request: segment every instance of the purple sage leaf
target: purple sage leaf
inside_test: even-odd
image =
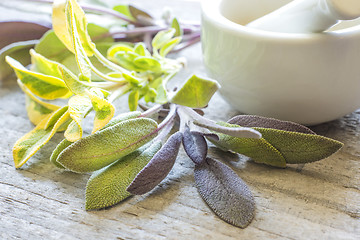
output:
[[[224,164],[208,157],[203,164],[195,166],[195,170],[194,174],[196,186],[203,199],[214,212],[217,215],[223,220],[235,226],[243,228],[249,225],[254,217],[255,211],[255,203],[254,198],[250,190],[246,184],[231,168]]]
[[[238,115],[228,120],[228,123],[235,124],[239,125],[243,127],[254,127],[269,128],[287,131],[304,133],[309,134],[315,134],[312,130],[300,124],[288,121],[284,121],[272,118],[262,117],[263,116],[247,115]]]
[[[175,162],[178,153],[182,138],[182,132],[177,132],[170,137],[163,146],[154,156],[150,161],[138,174],[129,186],[128,185],[127,191],[135,195],[139,195],[144,194],[150,191],[160,183],[168,174],[172,168]]]
[[[186,128],[183,134],[183,145],[186,153],[192,161],[196,164],[201,164],[205,161],[207,154],[208,147],[205,138],[200,133],[196,132],[191,132],[188,126]]]
[[[9,21],[5,22],[0,22],[0,49],[9,44],[16,42],[30,40],[39,39],[45,32],[49,30],[51,26],[48,26],[48,25],[35,22],[15,21]]]

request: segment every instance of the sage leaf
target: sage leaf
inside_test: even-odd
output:
[[[138,118],[141,114],[141,112],[137,111],[133,111],[131,112],[123,113],[118,115],[118,116],[112,118],[105,126],[102,130],[106,128],[111,127],[123,121],[131,119]]]
[[[94,133],[105,126],[111,119],[114,116],[115,112],[115,108],[110,102],[105,99],[103,94],[100,90],[93,88],[88,91],[86,91],[87,96],[90,98],[93,108],[95,111],[95,116],[92,133]]]
[[[309,134],[316,134],[312,130],[300,124],[288,121],[279,120],[277,119],[259,116],[253,115],[237,115],[239,116],[235,116],[229,120],[227,122],[231,124],[236,124],[243,127],[253,127],[268,128],[282,130],[287,131],[304,133]]]
[[[33,130],[26,134],[22,137],[14,144],[13,151],[13,156],[15,167],[19,168],[25,164],[37,151],[47,143],[61,126],[66,123],[69,118],[69,113],[65,111],[55,124],[48,128],[45,126],[48,124],[48,120],[53,116],[51,115],[43,119]],[[53,113],[53,115],[57,113],[57,111]]]
[[[148,164],[139,172],[135,178],[131,183],[126,190],[132,194],[137,195],[145,194],[150,191],[158,185],[168,174],[172,168],[176,160],[182,139],[182,132],[177,132],[169,137],[169,138],[159,151],[155,154]]]
[[[18,60],[22,65],[26,66],[31,63],[31,59],[28,55],[29,50],[34,47],[35,44],[39,42],[38,40],[30,40],[28,41],[18,42],[8,45],[0,50],[0,81],[4,80],[10,77],[14,72],[12,68],[6,62],[4,57],[9,56],[13,58]]]
[[[139,91],[137,90],[135,90],[131,92],[130,93],[128,97],[128,102],[130,112],[131,111],[135,111],[137,109],[139,97],[140,97],[139,95]]]
[[[112,163],[122,157],[127,155],[151,140],[157,135],[157,124],[154,120],[146,118],[137,118],[123,121],[113,126],[97,132],[89,136],[85,137],[74,143],[67,148],[58,156],[57,161],[66,168],[75,172],[91,172],[102,168]]]
[[[71,92],[68,89],[65,84],[61,79],[51,76],[49,76],[27,70],[23,65],[11,57],[7,56],[6,59],[7,63],[13,68],[17,76],[21,81],[31,92],[40,97],[48,100],[52,100],[58,98],[67,98],[71,96]]]
[[[161,146],[161,142],[157,141],[149,146],[149,144],[144,146],[107,167],[99,170],[93,173],[88,182],[86,188],[86,210],[99,209],[111,206],[125,199],[131,195],[126,189],[136,176],[141,169],[150,161]]]
[[[281,153],[285,159],[287,163],[294,164],[304,163],[308,163],[320,160],[326,158],[335,153],[344,145],[341,142],[322,136],[314,134],[308,134],[296,132],[285,131],[276,129],[264,128],[256,128],[255,129],[261,133],[264,139],[265,139]]]
[[[143,25],[154,25],[153,17],[148,13],[143,10],[142,10],[138,8],[133,5],[129,5],[129,10],[131,14],[131,16],[137,20],[137,22],[141,23]]]
[[[171,40],[176,32],[176,30],[172,28],[169,28],[171,29],[161,31],[156,34],[152,41],[152,46],[154,50],[157,50],[164,46],[167,42]]]
[[[181,105],[193,108],[201,108],[206,106],[215,92],[221,87],[216,81],[209,79],[202,78],[194,75],[188,78],[184,84],[175,94],[170,100],[170,102]]]
[[[68,109],[70,116],[73,120],[68,127],[65,133],[65,135],[66,139],[72,142],[74,142],[80,139],[81,139],[83,131],[82,126],[82,122],[84,118],[92,108],[92,104],[90,99],[88,97],[80,95],[75,95],[69,99],[68,104],[69,108]]]
[[[171,25],[171,28],[175,29],[176,31],[174,35],[175,37],[179,37],[183,35],[183,29],[181,27],[177,18],[173,18]]]
[[[125,5],[121,4],[122,5],[117,5],[113,7],[113,11],[114,10],[124,15],[130,19],[131,20],[135,20],[135,19],[131,13],[129,9],[129,5]]]
[[[40,54],[38,54],[35,50],[31,49],[30,52],[32,65],[31,67],[32,71],[33,71],[44,74],[44,75],[48,75],[56,77],[60,79],[62,79],[62,74],[58,67],[59,65],[59,63],[53,61],[48,59]]]
[[[105,127],[100,130],[101,131],[105,129],[113,126],[123,121],[136,118],[140,116],[142,112],[136,111],[133,112],[123,113],[111,119],[111,120]],[[53,152],[50,158],[50,162],[51,162],[56,166],[60,168],[64,168],[58,161],[57,163],[57,159],[60,153],[73,143],[73,142],[66,140],[68,139],[63,139],[57,146]]]
[[[19,80],[18,79],[18,84],[22,90],[25,94],[25,103],[28,116],[29,120],[35,125],[39,124],[43,119],[47,117],[52,113],[60,108],[60,106],[45,102],[39,99]]]
[[[68,139],[63,139],[56,147],[53,151],[50,157],[50,162],[54,164],[55,166],[59,168],[64,169],[64,167],[59,163],[56,160],[59,154],[65,149],[73,143],[73,142],[66,140]]]
[[[204,137],[200,134],[196,132],[191,132],[189,127],[186,127],[186,128],[183,134],[183,146],[186,153],[192,161],[196,164],[201,164],[205,161],[207,154],[208,148],[207,143]]]
[[[157,72],[161,71],[161,65],[159,61],[152,57],[139,56],[134,59],[133,62],[136,66],[136,67],[141,69],[144,71],[149,70],[147,71]]]
[[[214,212],[217,215],[223,220],[237,227],[244,228],[250,224],[255,214],[255,203],[254,198],[250,190],[246,184],[231,168],[220,162],[207,157],[207,159],[203,164],[195,165],[195,169],[194,176],[197,189],[203,199]]]
[[[75,25],[78,32],[80,41],[85,51],[87,56],[92,56],[94,52],[95,48],[95,44],[92,42],[87,30],[87,21],[84,12],[75,0],[55,0],[53,4],[52,21],[54,31],[57,36],[62,42],[71,52],[75,53],[71,25],[70,21],[73,15],[75,21]]]
[[[47,31],[50,29],[51,24],[35,22],[36,21],[0,21],[0,36],[2,36],[0,40],[0,49],[12,43],[24,41],[38,39]]]
[[[258,163],[263,163],[272,166],[284,168],[286,167],[286,161],[282,154],[279,151],[263,138],[258,139],[252,138],[241,138],[230,136],[226,134],[221,133],[217,133],[219,140],[208,138],[208,140],[221,149],[226,151],[230,150],[237,153],[242,154],[249,157],[254,161]],[[229,127],[240,127],[237,125],[220,122],[217,124]]]
[[[86,90],[91,88],[91,86],[87,85],[86,82],[83,82],[78,79],[72,72],[65,67],[60,65],[59,64],[58,68],[62,75],[62,79],[63,79],[66,85],[71,92],[75,94],[85,94],[85,92]]]
[[[176,37],[172,39],[166,43],[162,46],[159,53],[161,54],[159,55],[165,57],[172,49],[173,51],[173,48],[181,42],[182,38],[183,37]]]

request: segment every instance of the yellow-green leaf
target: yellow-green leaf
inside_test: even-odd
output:
[[[82,121],[91,109],[92,105],[91,101],[87,96],[75,95],[69,99],[68,104],[69,108],[68,109],[70,116],[73,120],[68,127],[65,133],[65,136],[68,141],[74,142],[80,139],[81,139],[83,131],[82,126]]]
[[[286,162],[284,157],[279,151],[263,138],[258,139],[250,138],[240,138],[231,136],[221,133],[216,133],[220,140],[216,140],[212,138],[207,139],[220,148],[224,150],[230,150],[234,152],[242,154],[249,157],[254,161],[258,163],[262,163],[273,166],[280,167],[286,167]],[[238,127],[240,126],[227,123],[220,122],[219,125],[230,127]]]
[[[105,127],[101,129],[101,131],[105,129],[113,126],[121,122],[129,119],[133,119],[139,117],[141,114],[141,112],[135,111],[133,112],[129,112],[121,114],[111,119],[111,120]],[[61,164],[56,161],[60,153],[69,146],[74,142],[71,142],[67,140],[67,139],[63,139],[57,146],[53,152],[50,158],[50,162],[51,162],[56,166],[60,168],[64,168]],[[71,122],[68,128],[68,130],[71,124]],[[77,126],[76,124],[73,126]]]
[[[215,92],[221,87],[216,81],[211,79],[201,78],[193,74],[175,94],[171,99],[170,102],[189,107],[194,108],[201,108],[206,106]]]
[[[51,115],[44,119],[31,131],[19,139],[15,144],[13,148],[13,155],[15,167],[18,168],[25,164],[36,152],[48,142],[56,132],[58,128],[60,128],[69,118],[69,113],[65,112],[56,122],[52,127],[46,128],[47,123],[49,119],[53,116]]]
[[[338,151],[343,145],[341,142],[322,136],[314,134],[308,134],[304,133],[287,131],[275,129],[267,128],[262,128],[254,127],[254,129],[260,132],[264,138],[282,154],[285,159],[287,163],[293,164],[306,163],[317,161],[328,157]]]
[[[62,75],[62,77],[65,83],[70,90],[72,92],[75,94],[84,94],[86,90],[92,88],[85,82],[79,81],[77,77],[69,70],[66,67],[59,65],[59,67],[58,67]]]
[[[154,120],[146,118],[136,118],[127,120],[83,138],[69,146],[58,156],[57,161],[66,168],[75,172],[90,172],[100,169],[129,154],[153,139],[157,134],[157,124]]]
[[[54,0],[53,6],[52,19],[53,28],[55,33],[58,37],[68,49],[74,53],[75,52],[72,37],[72,32],[70,23],[71,13],[72,12],[68,12],[68,8],[70,8],[74,14],[76,26],[82,46],[83,46],[85,51],[88,56],[92,56],[94,52],[95,45],[91,40],[88,34],[87,29],[87,21],[84,12],[75,0]]]
[[[35,95],[48,100],[52,100],[58,98],[67,98],[71,96],[71,93],[66,86],[64,82],[60,79],[52,76],[48,76],[43,74],[30,71],[23,66],[17,61],[10,57],[6,57],[7,62],[14,70],[17,76],[26,87]]]
[[[151,144],[151,146],[147,145],[144,146],[107,167],[99,170],[93,173],[88,182],[86,188],[86,210],[98,209],[111,206],[125,199],[131,195],[126,189],[136,176],[146,165],[161,147],[161,141]]]
[[[133,91],[129,94],[128,100],[129,110],[131,111],[135,111],[137,109],[139,97],[139,91],[135,90]]]
[[[41,55],[36,52],[34,51],[36,50],[31,49],[30,52],[32,65],[31,68],[33,71],[38,72],[43,74],[52,76],[56,77],[60,79],[62,78],[62,75],[58,68],[59,64],[59,63],[52,61]]]
[[[167,42],[161,47],[160,52],[159,52],[161,56],[165,57],[173,48],[181,42],[182,38],[183,37],[176,37]]]
[[[169,28],[171,29],[161,31],[156,34],[152,41],[152,45],[154,50],[158,50],[159,49],[163,46],[170,40],[171,40],[174,35],[176,32],[176,30],[172,28]]]
[[[39,99],[19,80],[18,79],[18,84],[23,91],[26,95],[24,96],[26,97],[25,101],[27,113],[30,121],[35,125],[39,124],[41,121],[52,113],[60,108],[60,106],[45,102]]]
[[[86,92],[92,103],[93,108],[95,111],[95,115],[94,124],[93,128],[92,133],[94,133],[105,126],[112,118],[113,117],[115,112],[115,108],[110,102],[105,99],[100,90],[94,91],[97,89],[92,89],[88,91],[86,91]]]

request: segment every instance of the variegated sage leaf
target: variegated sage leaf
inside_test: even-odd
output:
[[[120,159],[116,162],[108,166],[93,173],[88,182],[86,188],[86,204],[85,208],[88,210],[105,208],[114,205],[132,195],[126,189],[136,176],[141,169],[148,163],[159,150],[161,147],[161,141],[154,142],[156,143],[146,145],[126,156]]]
[[[99,131],[101,131],[105,129],[113,126],[123,121],[136,118],[140,116],[141,112],[137,111],[136,113],[135,111],[133,112],[123,113],[111,119],[111,121],[104,127]],[[73,143],[74,142],[71,142],[66,139],[64,139],[59,143],[53,152],[50,158],[50,162],[51,162],[56,166],[60,168],[64,168],[61,164],[57,162],[57,159],[60,153]]]
[[[40,54],[39,54],[33,49],[31,49],[30,52],[32,65],[31,66],[31,70],[47,75],[53,76],[58,78],[61,79],[62,79],[62,74],[58,67],[59,65],[59,63],[53,61],[48,59]]]
[[[230,150],[234,152],[242,154],[249,157],[254,161],[258,163],[263,163],[272,166],[286,168],[286,163],[285,159],[282,154],[265,139],[263,138],[258,139],[252,138],[241,138],[230,136],[226,134],[221,133],[217,133],[219,140],[208,138],[208,140],[217,146],[221,149],[226,151]],[[223,126],[232,127],[238,127],[240,126],[232,124],[220,122],[218,124]]]
[[[74,47],[72,39],[72,31],[70,21],[73,14],[77,30],[78,31],[81,44],[85,50],[87,55],[90,56],[93,54],[96,45],[92,42],[87,30],[87,21],[84,12],[75,0],[55,0],[53,5],[52,20],[53,28],[55,33],[62,42],[68,49],[74,53]],[[72,10],[69,12],[69,8]]]
[[[46,127],[50,118],[59,111],[63,110],[60,109],[52,114],[45,118],[31,131],[19,139],[15,144],[13,148],[13,156],[15,167],[18,168],[25,164],[36,152],[48,142],[62,125],[66,123],[69,118],[69,114],[67,111],[61,115],[61,117],[56,120],[55,124],[51,125],[50,127]]]
[[[246,184],[231,168],[220,162],[207,157],[207,159],[202,164],[196,165],[194,174],[196,186],[203,199],[214,212],[217,215],[223,220],[235,226],[243,228],[249,225],[254,217],[255,211],[255,203],[254,198],[250,190]]]
[[[168,174],[172,168],[174,164],[177,157],[182,138],[182,133],[178,132],[169,137],[169,138],[163,146],[154,156],[150,161],[138,174],[128,187],[127,191],[135,195],[139,195],[144,194],[150,191],[158,185]]]
[[[154,120],[147,118],[136,118],[123,121],[113,126],[81,139],[70,146],[61,152],[57,159],[58,162],[66,168],[75,172],[91,172],[102,168],[112,163],[120,158],[129,154],[154,138],[157,134],[157,124]]]
[[[48,100],[52,100],[58,98],[67,98],[71,96],[71,92],[68,89],[64,82],[60,79],[55,77],[42,74],[30,71],[24,67],[21,63],[12,58],[7,56],[6,59],[7,63],[13,68],[17,76],[21,81],[31,92],[37,96]]]
[[[253,127],[268,128],[281,130],[295,132],[299,132],[309,134],[316,134],[312,130],[300,124],[288,121],[285,121],[276,119],[253,115],[237,115],[239,116],[235,116],[229,120],[228,119],[228,123],[232,124],[236,124],[243,127]]]
[[[183,135],[183,146],[186,153],[192,161],[196,164],[200,164],[204,162],[206,158],[207,154],[208,147],[205,138],[199,133],[190,131],[189,127],[187,127],[184,132]]]
[[[39,124],[43,119],[47,117],[52,113],[60,108],[60,106],[45,102],[36,97],[20,80],[17,80],[18,84],[22,90],[26,95],[25,96],[25,101],[27,113],[30,121],[35,125]]]

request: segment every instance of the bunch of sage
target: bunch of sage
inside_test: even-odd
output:
[[[170,21],[166,28],[160,31],[152,38],[150,50],[143,41],[134,43],[125,42],[102,45],[93,41],[90,29],[102,32],[101,27],[88,25],[84,11],[75,0],[55,0],[53,7],[53,29],[45,35],[30,53],[31,57],[31,68],[29,69],[16,60],[8,56],[5,61],[15,70],[18,82],[26,97],[26,108],[30,121],[37,126],[17,141],[13,149],[14,166],[19,169],[58,132],[64,132],[64,138],[53,151],[50,160],[56,167],[79,173],[93,172],[86,186],[86,210],[99,209],[111,206],[133,195],[145,194],[155,188],[166,177],[173,167],[181,145],[195,166],[194,173],[196,186],[203,199],[216,214],[225,221],[242,228],[246,227],[253,219],[255,208],[254,198],[249,188],[232,169],[223,163],[208,156],[208,140],[224,151],[230,151],[249,156],[255,162],[283,168],[288,164],[306,163],[324,159],[337,151],[343,146],[340,142],[318,135],[306,127],[295,123],[256,116],[239,115],[226,122],[215,122],[203,116],[201,109],[207,106],[211,98],[220,86],[216,81],[194,75],[189,77],[176,91],[168,91],[167,83],[183,66],[180,60],[167,58],[168,53],[181,43],[184,32],[176,19]],[[121,9],[131,17],[130,24],[149,23],[149,15],[128,7]],[[127,93],[130,112],[115,116],[114,100]],[[83,137],[83,120],[91,111],[95,112],[92,134]],[[67,102],[63,107],[51,101],[63,98]],[[51,46],[46,44],[49,39],[57,44]],[[164,117],[161,121],[154,118],[156,114]],[[137,111],[139,105],[144,112]]]

